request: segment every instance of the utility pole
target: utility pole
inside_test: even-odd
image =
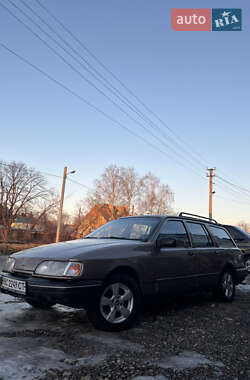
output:
[[[67,174],[67,167],[64,167],[63,178],[61,192],[60,204],[59,208],[57,224],[56,241],[56,243],[60,241],[60,236],[62,220],[62,214],[64,198],[65,186]]]
[[[208,175],[207,173],[207,177],[209,177],[209,219],[212,219],[212,212],[213,198],[213,194],[216,192],[214,191],[213,190],[213,177],[215,177],[214,170],[215,172],[216,168],[207,168],[207,169],[209,173]]]
[[[63,178],[61,192],[60,204],[59,208],[57,224],[56,241],[56,243],[60,241],[60,235],[62,222],[62,218],[63,204],[64,200],[65,186],[67,175],[67,167],[64,167]],[[72,171],[68,173],[71,174],[75,173],[75,171]]]

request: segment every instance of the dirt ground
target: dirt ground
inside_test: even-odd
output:
[[[170,300],[163,306],[151,307],[143,312],[140,323],[130,330],[118,333],[106,333],[95,330],[88,321],[84,310],[76,310],[57,305],[50,310],[36,310],[20,300],[0,293],[0,380],[60,379],[65,380],[113,380],[124,379],[133,380],[197,379],[237,379],[241,380],[250,379],[250,284],[238,286],[235,301],[231,304],[219,303],[209,294],[205,294]],[[0,270],[4,259],[0,257]]]

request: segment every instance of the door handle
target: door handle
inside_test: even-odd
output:
[[[221,250],[216,250],[215,253],[217,254],[221,254]]]
[[[194,256],[194,252],[192,251],[188,251],[188,255],[190,256]]]

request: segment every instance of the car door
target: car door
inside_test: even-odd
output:
[[[205,224],[191,221],[187,221],[189,222],[185,222],[187,228],[190,233],[192,245],[194,251],[197,258],[198,266],[198,283],[200,289],[205,289],[210,287],[214,285],[218,278],[218,277],[223,259],[220,253],[220,249],[216,247],[207,230]]]
[[[198,268],[197,259],[190,245],[190,240],[183,222],[179,220],[167,220],[160,229],[156,244],[157,247],[154,259],[156,278],[158,282],[160,292],[177,293],[194,290],[197,288],[197,272]],[[159,246],[159,243],[163,238],[173,242],[173,246]]]
[[[229,261],[233,261],[235,253],[236,254],[238,254],[238,249],[227,231],[223,228],[219,226],[215,225],[208,225],[208,228],[210,232],[213,236],[217,245],[215,253],[216,253],[217,259],[216,263],[219,274],[221,273],[224,267]]]

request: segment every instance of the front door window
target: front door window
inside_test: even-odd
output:
[[[180,248],[189,247],[190,245],[188,236],[185,228],[182,222],[180,221],[176,221],[172,220],[174,221],[169,221],[165,222],[160,231],[159,237],[157,238],[167,238],[172,239],[176,241],[176,248]]]

